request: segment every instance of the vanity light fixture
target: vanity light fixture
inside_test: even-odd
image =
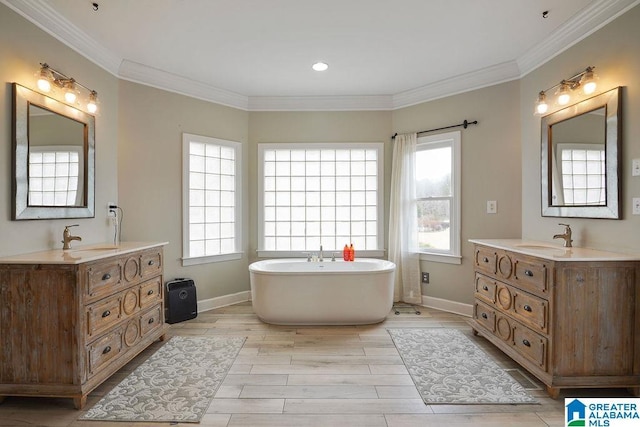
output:
[[[558,88],[554,94],[557,104],[563,106],[567,105],[571,100],[573,94],[577,89],[582,88],[582,92],[587,96],[595,92],[597,85],[596,81],[597,77],[594,72],[595,66],[589,66],[583,71],[573,76],[568,79],[564,79],[559,83],[549,88],[539,92],[535,105],[534,114],[539,115],[544,115],[549,109],[549,104],[547,98],[547,93],[553,89]]]
[[[52,68],[46,63],[40,63],[40,69],[37,75],[37,86],[39,90],[46,93],[50,92],[54,88],[58,88],[62,91],[65,102],[69,104],[74,104],[78,101],[79,93],[79,88],[83,89],[87,92],[85,105],[86,109],[89,113],[94,114],[97,110],[97,92],[85,86],[78,82],[73,78],[66,75]]]

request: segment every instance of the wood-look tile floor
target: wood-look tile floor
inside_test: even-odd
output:
[[[421,399],[385,327],[447,327],[460,329],[505,368],[516,369],[520,367],[483,338],[474,336],[464,317],[422,307],[420,315],[404,309],[398,316],[391,312],[385,321],[379,324],[362,326],[279,326],[263,324],[253,313],[251,303],[243,303],[202,313],[196,319],[172,325],[168,335],[234,335],[247,337],[247,341],[200,423],[201,426],[349,426],[378,427],[433,426],[562,426],[564,418],[564,397],[602,397],[629,396],[625,390],[563,390],[558,400],[548,398],[541,384],[534,380],[532,393],[541,403],[536,405],[425,405]],[[82,412],[74,409],[70,399],[8,397],[0,406],[0,426],[79,426],[94,427],[127,425],[119,422],[77,421]],[[156,342],[89,395],[86,408],[90,407],[156,350],[162,343]],[[166,423],[131,423],[137,427],[170,425]]]

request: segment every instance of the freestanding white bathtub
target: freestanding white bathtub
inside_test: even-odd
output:
[[[352,262],[338,261],[308,262],[304,259],[280,259],[264,260],[253,263],[249,266],[253,309],[261,320],[268,323],[284,325],[353,325],[377,323],[385,319],[393,305],[395,264],[389,261],[363,258]]]

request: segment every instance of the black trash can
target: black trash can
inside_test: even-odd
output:
[[[166,283],[166,298],[165,317],[167,323],[172,324],[195,318],[197,315],[197,306],[196,287],[193,279],[178,278]]]

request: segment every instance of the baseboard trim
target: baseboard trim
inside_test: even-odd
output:
[[[444,299],[422,295],[423,306],[440,310],[464,316],[468,317],[472,317],[473,311],[473,305],[461,303]]]
[[[422,306],[436,309],[468,317],[472,317],[473,309],[472,305],[457,302],[439,298],[422,295]],[[231,305],[242,302],[246,302],[251,300],[251,291],[244,291],[236,293],[198,301],[198,312],[203,312]]]
[[[211,310],[231,305],[242,302],[251,301],[251,291],[245,291],[236,293],[213,298],[198,301],[197,306],[198,312],[202,312]]]

